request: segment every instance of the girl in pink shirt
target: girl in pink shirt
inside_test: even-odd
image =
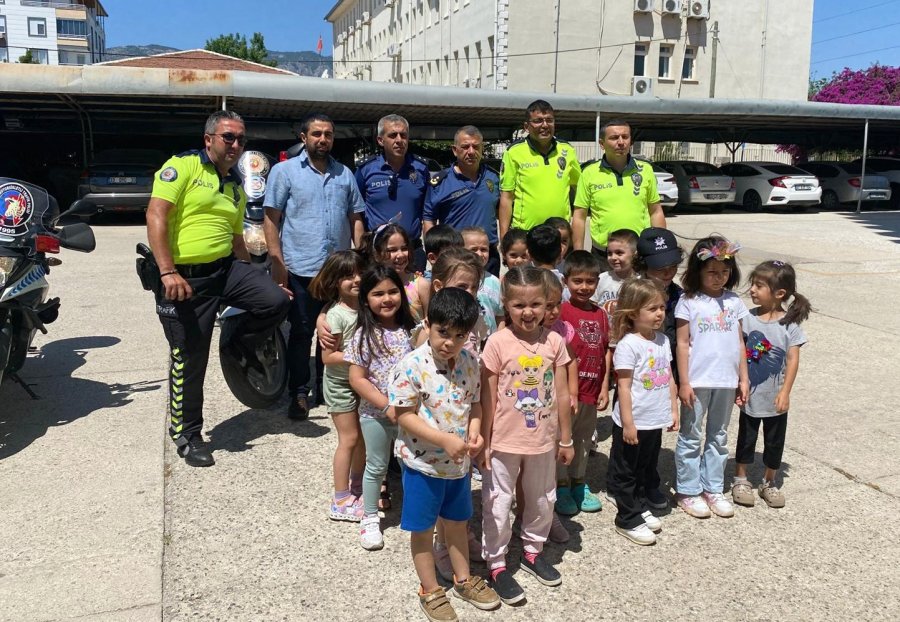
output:
[[[482,353],[482,435],[486,442],[482,457],[483,553],[491,572],[491,581],[504,603],[513,604],[524,599],[524,592],[506,568],[505,558],[511,533],[509,514],[515,494],[516,481],[521,471],[524,502],[521,533],[525,549],[521,567],[547,586],[561,584],[561,575],[540,555],[551,527],[556,487],[556,460],[569,465],[574,454],[571,436],[571,406],[568,393],[566,365],[570,360],[563,337],[543,327],[548,295],[542,269],[532,267],[517,267],[507,271],[502,288],[504,306],[510,321],[509,325],[490,336]]]

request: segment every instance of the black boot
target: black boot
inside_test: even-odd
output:
[[[215,461],[208,447],[208,444],[204,442],[198,433],[190,438],[187,444],[178,448],[178,454],[184,459],[186,464],[193,467],[206,467],[214,465]]]

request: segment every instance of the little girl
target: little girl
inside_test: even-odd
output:
[[[720,236],[711,236],[698,241],[690,254],[682,282],[684,293],[675,307],[681,422],[675,451],[677,503],[682,510],[694,517],[705,518],[712,512],[721,517],[733,517],[734,507],[723,495],[724,473],[728,455],[727,429],[733,405],[744,406],[749,391],[744,342],[739,322],[748,314],[746,306],[731,289],[741,280],[735,256],[741,247]],[[706,432],[702,429],[704,416],[706,420]]]
[[[565,367],[569,360],[563,338],[542,326],[547,306],[547,290],[542,269],[518,266],[505,274],[502,295],[510,324],[490,337],[482,354],[482,433],[486,447],[482,455],[483,552],[491,574],[491,582],[504,603],[513,604],[525,598],[523,591],[506,567],[506,555],[511,532],[509,516],[518,476],[521,471],[524,502],[521,530],[524,552],[521,567],[547,586],[561,584],[561,574],[540,555],[551,526],[555,496],[555,462],[570,464],[574,453],[571,432],[571,411]],[[549,373],[549,384],[543,382]]]
[[[808,318],[811,309],[809,301],[797,292],[795,271],[790,264],[780,261],[767,261],[758,265],[749,276],[751,300],[757,305],[741,323],[747,348],[746,352],[750,386],[749,399],[740,414],[737,444],[735,454],[736,470],[732,493],[734,503],[752,507],[755,502],[752,488],[747,478],[747,466],[753,463],[760,422],[764,431],[764,446],[763,461],[766,468],[763,480],[759,488],[759,496],[772,508],[782,508],[785,503],[784,493],[775,485],[775,477],[780,466],[785,440],[790,394],[799,366],[800,347],[808,341],[799,324]],[[790,305],[785,311],[785,303],[792,299]]]
[[[357,397],[350,386],[348,365],[344,359],[343,347],[349,345],[356,329],[359,304],[360,274],[365,267],[365,258],[354,250],[337,251],[329,257],[310,284],[310,292],[313,297],[331,305],[326,314],[327,321],[337,340],[334,348],[322,348],[322,358],[325,366],[323,388],[327,409],[333,420],[338,436],[338,443],[333,460],[334,495],[330,506],[330,519],[358,522],[362,519],[362,476],[365,463],[365,446],[361,439]]]
[[[408,234],[403,227],[393,222],[389,222],[378,227],[372,234],[367,244],[370,258],[375,262],[395,270],[401,278],[409,304],[416,318],[424,317],[418,298],[416,283],[421,274],[409,270],[411,241]]]
[[[500,249],[503,261],[507,268],[511,269],[520,266],[525,265],[531,260],[527,248],[527,232],[521,229],[511,228],[507,232],[503,237],[500,244]]]
[[[409,339],[409,331],[416,325],[409,309],[401,277],[394,269],[379,265],[369,268],[361,277],[358,296],[359,316],[357,331],[345,350],[344,359],[350,364],[349,375],[350,385],[360,398],[359,411],[360,425],[366,448],[366,465],[363,480],[363,496],[364,514],[361,521],[360,537],[361,545],[368,550],[375,550],[383,547],[378,508],[381,484],[386,474],[392,445],[397,435],[397,423],[390,418],[387,393],[394,365],[412,350]]]
[[[661,530],[661,521],[651,513],[649,500],[663,494],[659,491],[660,479],[657,468],[663,429],[677,432],[679,424],[676,387],[671,375],[671,352],[667,337],[661,331],[665,317],[665,293],[651,280],[630,279],[622,285],[614,318],[614,334],[618,341],[613,361],[617,374],[617,400],[613,410],[613,427],[607,479],[608,491],[617,504],[616,531],[633,542],[642,545],[650,545],[656,542],[655,532]]]
[[[572,240],[573,233],[570,222],[567,219],[559,217],[550,217],[543,223],[554,226],[559,230],[561,237],[561,256],[560,261],[556,268],[560,272],[564,271],[565,260],[573,249]]]
[[[489,236],[483,228],[474,226],[464,228],[461,232],[464,242],[464,247],[477,255],[485,267],[484,275],[478,289],[476,298],[482,308],[484,320],[487,326],[488,335],[496,332],[504,317],[501,298],[500,279],[486,270],[489,259]]]

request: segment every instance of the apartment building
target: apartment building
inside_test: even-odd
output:
[[[810,60],[813,0],[776,1],[690,0],[338,0],[325,17],[333,26],[335,78],[591,95],[621,95],[695,98],[699,97],[787,99],[806,99]]]
[[[30,49],[33,61],[42,64],[77,65],[91,64],[102,61],[106,46],[104,22],[108,14],[99,0],[0,0],[0,62],[16,63]]]

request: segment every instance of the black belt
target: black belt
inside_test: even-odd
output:
[[[198,264],[176,264],[175,268],[184,278],[199,278],[211,276],[220,270],[229,266],[234,260],[234,256],[230,255],[211,262]]]

